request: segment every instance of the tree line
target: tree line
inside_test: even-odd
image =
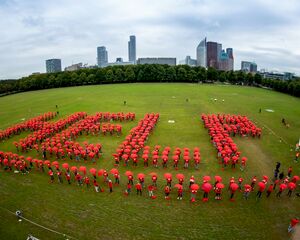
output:
[[[4,80],[0,81],[0,95],[4,95],[27,91],[54,88],[73,86],[90,85],[102,84],[123,83],[150,82],[177,82],[196,83],[201,82],[205,83],[224,82],[235,84],[251,86],[262,86],[295,96],[300,97],[300,79],[284,81],[282,80],[264,79],[258,74],[253,75],[242,71],[219,71],[213,68],[191,67],[187,65],[170,66],[166,65],[149,64],[143,65],[109,66],[104,68],[82,69],[75,71],[69,72],[47,73],[32,75],[15,80]]]

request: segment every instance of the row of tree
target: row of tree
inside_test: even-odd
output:
[[[152,65],[146,64],[144,65],[110,66],[105,68],[83,69],[71,72],[60,72],[56,73],[31,75],[17,80],[6,80],[0,81],[0,94],[3,95],[26,91],[73,86],[102,84],[115,83],[152,82],[186,82],[190,83],[207,82],[212,83],[217,81],[250,86],[264,86],[282,92],[290,94],[294,96],[300,97],[300,79],[289,81],[262,79],[261,75],[257,74],[253,75],[249,73],[247,74],[241,71],[230,71],[226,72],[217,70],[213,68],[191,67],[187,65],[172,66],[151,64]]]

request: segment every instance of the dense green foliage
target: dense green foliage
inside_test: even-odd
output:
[[[111,66],[105,68],[83,69],[72,72],[64,72],[45,74],[32,75],[13,81],[12,80],[0,81],[0,94],[4,95],[14,93],[34,90],[85,85],[94,85],[98,84],[134,82],[189,82],[193,83],[202,82],[209,82],[211,83],[216,81],[227,82],[234,84],[253,86],[263,86],[298,97],[300,96],[300,79],[291,81],[264,79],[258,74],[254,75],[240,71],[228,71],[230,72],[218,71],[212,67],[207,69],[200,67],[191,67],[187,65],[170,66],[166,65],[148,64],[143,65]]]

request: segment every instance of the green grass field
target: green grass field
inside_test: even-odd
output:
[[[200,148],[202,158],[199,171],[192,169],[184,170],[181,163],[178,172],[169,166],[168,171],[175,175],[182,172],[188,178],[193,174],[199,182],[203,175],[221,175],[226,185],[231,176],[242,177],[249,183],[253,175],[257,175],[260,181],[263,174],[273,177],[273,170],[277,161],[282,163],[281,169],[286,173],[289,166],[293,166],[293,175],[300,175],[299,163],[294,163],[294,147],[300,136],[300,99],[268,90],[247,87],[220,85],[168,84],[119,84],[55,89],[23,93],[0,98],[0,125],[1,129],[48,111],[55,111],[55,105],[59,105],[60,117],[64,117],[78,111],[85,111],[89,114],[100,112],[135,112],[138,118],[133,122],[123,123],[123,136],[80,137],[78,141],[99,142],[103,144],[103,156],[98,162],[96,167],[110,169],[114,166],[111,155],[129,132],[145,114],[151,112],[160,113],[161,117],[147,144],[153,146],[158,144],[162,146]],[[269,200],[264,197],[257,203],[253,192],[248,201],[242,199],[242,194],[237,194],[235,202],[229,202],[229,193],[224,189],[222,201],[215,201],[212,192],[208,203],[201,202],[202,194],[200,190],[195,205],[189,202],[190,193],[185,192],[183,201],[176,200],[177,193],[175,189],[171,194],[171,201],[166,201],[163,196],[163,186],[165,182],[162,178],[165,171],[160,166],[158,170],[152,167],[144,168],[141,161],[137,168],[129,168],[136,174],[140,172],[146,173],[157,172],[160,178],[159,183],[158,198],[154,200],[148,199],[146,189],[141,198],[133,194],[128,197],[124,197],[126,177],[123,173],[127,170],[124,166],[120,166],[121,178],[121,186],[115,188],[111,195],[105,186],[105,193],[95,193],[92,188],[88,190],[75,184],[49,184],[49,175],[33,171],[26,175],[5,172],[0,167],[0,239],[25,239],[29,233],[41,239],[65,239],[64,237],[47,231],[24,221],[18,222],[15,216],[4,209],[14,212],[18,209],[22,210],[25,217],[40,224],[78,239],[263,239],[288,239],[287,228],[291,217],[300,216],[300,199],[294,195],[290,198],[283,196],[278,200],[273,192]],[[248,157],[247,167],[245,171],[227,169],[223,172],[216,159],[216,153],[200,118],[200,113],[219,113],[244,114],[263,129],[262,138],[258,139],[235,137],[234,140],[243,154]],[[12,142],[24,137],[29,133],[23,133],[0,144],[0,151],[16,151]],[[287,129],[280,123],[283,116],[291,126]],[[175,124],[170,124],[167,120],[175,120]],[[148,175],[145,183],[151,182]],[[275,112],[268,112],[264,109],[271,109]],[[257,113],[260,107],[263,113]],[[86,162],[87,167],[94,166]],[[122,104],[126,99],[127,105]]]

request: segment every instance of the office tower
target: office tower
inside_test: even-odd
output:
[[[216,42],[207,42],[207,67],[212,67],[216,69],[218,68],[218,43]]]
[[[253,73],[256,73],[257,71],[257,64],[252,62],[246,61],[242,61],[241,64],[241,71]]]
[[[97,47],[97,65],[100,67],[105,67],[107,65],[108,61],[108,53],[106,49],[106,47],[102,46],[101,47]]]
[[[50,59],[46,60],[46,72],[49,73],[61,72],[62,68],[61,65],[61,59]]]
[[[130,35],[130,41],[128,43],[128,51],[129,61],[135,63],[136,63],[136,38],[133,34],[131,37]]]
[[[218,43],[217,44],[217,52],[218,56],[217,54],[218,58],[218,60],[219,62],[222,54],[222,44]]]
[[[206,38],[204,38],[199,44],[197,47],[196,52],[196,56],[197,66],[205,67],[206,69],[207,65],[207,45]]]
[[[229,68],[230,72],[232,70],[234,70],[234,63],[233,50],[232,48],[228,48],[227,47],[226,52],[229,58]]]

